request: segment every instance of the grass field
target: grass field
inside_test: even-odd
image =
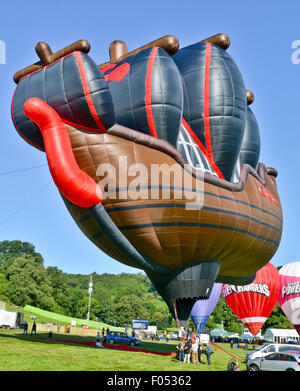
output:
[[[220,349],[215,350],[211,357],[212,366],[208,366],[205,355],[203,355],[203,363],[197,364],[183,364],[178,362],[174,357],[168,356],[163,356],[147,353],[118,351],[113,349],[82,345],[74,345],[69,343],[40,340],[37,338],[42,337],[47,338],[49,334],[37,334],[37,337],[28,335],[26,336],[22,335],[22,330],[0,330],[0,371],[227,371],[227,364],[232,357]],[[164,342],[160,341],[150,342],[143,341],[141,348],[151,351],[176,352],[176,341]],[[79,341],[96,341],[93,337],[69,335],[61,333],[58,335],[54,333],[53,338],[66,339],[73,339]],[[219,346],[243,360],[247,351],[246,349],[231,349],[229,344],[221,344]],[[245,363],[238,365],[242,371],[246,369]]]
[[[76,320],[76,326],[79,327],[83,324],[87,324],[90,329],[101,330],[104,326],[105,330],[108,326],[112,330],[124,330],[124,328],[120,328],[112,326],[102,322],[93,321],[91,320],[87,321],[86,319],[80,319],[63,315],[48,311],[44,310],[28,305],[23,308],[15,306],[11,304],[10,305],[6,304],[6,310],[20,312],[24,313],[24,318],[28,323],[32,324],[31,316],[36,316],[35,323],[59,323],[63,326],[70,324],[72,320]]]
[[[39,323],[41,322],[40,319],[49,322],[49,321],[58,323],[58,322],[62,325],[71,324],[71,320],[75,320],[78,328],[82,324],[87,324],[90,329],[94,329],[101,330],[104,326],[105,330],[108,326],[112,330],[124,330],[121,328],[115,327],[111,325],[106,324],[106,323],[83,319],[79,319],[51,312],[37,308],[32,306],[26,305],[23,310],[24,314],[29,315],[33,315],[37,317],[36,321]]]

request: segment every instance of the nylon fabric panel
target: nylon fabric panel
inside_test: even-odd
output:
[[[258,125],[255,117],[251,109],[247,106],[247,116],[244,136],[239,156],[240,160],[240,164],[248,164],[255,168],[256,168],[258,163],[260,152],[260,134]]]
[[[297,331],[300,336],[300,327],[300,262],[293,262],[283,266],[279,271],[280,277],[280,291],[278,301],[283,311],[289,320],[293,325]]]
[[[14,94],[13,100],[12,102],[11,113],[15,127],[22,137],[28,142],[39,149],[44,150],[44,144],[42,136],[38,128],[25,114],[23,108],[25,101],[29,98],[28,93],[28,89],[29,77],[21,79]]]
[[[181,123],[183,104],[183,91],[182,80],[176,65],[170,56],[164,51],[164,50],[159,49],[155,58],[154,70],[152,78],[151,99],[152,108],[155,125],[156,130],[159,138],[167,141],[176,148],[178,134]]]
[[[44,72],[45,80],[45,96],[44,100],[59,113],[60,116],[65,119],[74,123],[76,123],[76,118],[72,111],[67,98],[64,82],[64,60],[58,62],[52,66],[45,68],[40,72]],[[77,82],[81,82],[78,79]],[[44,71],[47,69],[47,72]]]
[[[108,85],[110,89],[115,109],[116,122],[122,125],[142,132],[151,135],[148,123],[145,107],[146,81],[147,70],[151,49],[148,49],[134,56],[127,58],[119,63],[114,69],[109,71],[104,75],[108,75],[118,67],[122,66],[122,64],[126,62],[130,64],[130,69],[128,73],[120,82],[112,81],[108,81]]]
[[[105,129],[109,128],[115,124],[115,119],[114,110],[111,93],[107,84],[101,72],[95,62],[90,59],[85,53],[81,53],[81,55],[88,84],[90,93],[98,116]]]
[[[224,176],[227,180],[231,180],[232,173],[236,162],[243,139],[246,117],[246,113],[247,107],[245,86],[239,70],[229,54],[217,46],[211,44],[211,59],[209,92],[210,124],[211,141],[215,163],[221,170]]]
[[[121,81],[107,81],[112,94],[115,110],[116,118],[116,122],[122,125],[149,135],[160,138],[167,141],[172,145],[176,147],[177,138],[180,126],[183,103],[183,91],[181,75],[172,59],[163,49],[157,48],[142,51],[136,55],[125,59],[119,63],[114,68],[103,73],[107,76],[114,72],[125,63],[129,63],[130,69]],[[152,132],[150,126],[154,128]]]
[[[205,300],[198,300],[194,305],[191,312],[190,316],[194,323],[196,328],[197,328],[198,332],[202,332],[207,322],[219,299],[221,292],[222,284],[218,283],[215,283],[209,298]]]
[[[21,79],[18,84],[15,92],[12,104],[12,115],[17,129],[26,140],[38,148],[44,150],[44,145],[42,137],[36,125],[25,116],[23,108],[25,101],[32,97],[37,97],[43,100],[51,106],[65,122],[73,123],[93,131],[97,132],[99,128],[94,119],[88,103],[83,86],[78,62],[76,58],[76,53],[80,55],[84,64],[83,72],[89,88],[88,94],[92,97],[94,107],[99,118],[99,122],[103,120],[104,127],[110,127],[115,123],[113,107],[111,95],[101,72],[91,58],[85,54],[80,52],[75,52],[74,54],[68,55],[57,61]]]
[[[212,148],[214,162],[227,180],[231,180],[231,178],[238,156],[243,137],[246,117],[246,92],[241,74],[229,54],[217,46],[212,44],[199,43],[179,50],[173,57],[183,77],[187,93],[185,96],[184,106],[188,105],[188,109],[184,108],[184,114],[189,113],[187,121],[202,143],[207,149],[209,140]],[[205,117],[205,100],[208,96],[209,102],[208,118]],[[207,55],[207,45],[211,45],[211,49],[210,56]],[[205,76],[208,71],[209,73],[208,86]],[[209,87],[209,96],[205,93]],[[210,134],[210,140],[206,139]]]
[[[98,127],[92,115],[88,104],[86,98],[81,75],[78,62],[76,56],[72,55],[67,57],[63,60],[63,77],[66,97],[69,105],[74,115],[76,124],[85,126],[90,128],[97,129]]]
[[[183,116],[194,131],[206,149],[206,142],[204,128],[204,84],[205,62],[206,44],[201,45],[195,44],[181,49],[174,55],[172,57],[180,72],[184,83],[184,101]]]

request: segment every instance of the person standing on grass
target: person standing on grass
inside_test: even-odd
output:
[[[198,362],[201,363],[201,359],[202,349],[202,342],[199,342],[198,347]]]
[[[99,332],[97,332],[96,339],[96,346],[100,346],[101,345],[100,341],[101,337]]]
[[[35,336],[37,335],[36,332],[36,327],[37,327],[35,322],[34,322],[32,327],[31,334],[31,336],[34,332]]]
[[[184,346],[183,342],[180,342],[176,347],[178,354],[178,358],[180,363],[181,361],[183,364],[184,360]]]
[[[184,347],[184,363],[190,363],[190,357],[191,349],[192,343],[191,345],[190,339],[188,339],[185,344]]]
[[[23,334],[28,334],[28,323],[25,321],[23,328],[24,328]]]
[[[212,353],[212,348],[210,344],[208,343],[207,342],[206,350],[205,355],[206,353],[207,361],[208,365],[211,365],[210,357]]]
[[[195,337],[191,347],[191,358],[193,363],[196,364],[198,363],[198,343],[196,338]]]

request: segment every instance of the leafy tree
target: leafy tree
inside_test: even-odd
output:
[[[28,242],[23,242],[19,240],[15,240],[11,241],[6,240],[0,242],[0,268],[2,268],[9,259],[28,254],[34,256],[37,262],[39,262],[42,266],[43,262],[43,259],[40,253],[35,252],[35,246],[32,244]]]
[[[263,326],[262,331],[263,335],[267,329],[270,328],[274,328],[289,329],[293,328],[293,326],[289,321],[283,312],[279,304],[277,303],[274,309]]]
[[[5,275],[5,274],[0,272],[0,295],[3,294],[4,291],[7,285],[7,281]]]
[[[64,296],[65,300],[65,305],[64,310],[65,308],[65,314],[71,316],[79,318],[82,318],[83,316],[84,311],[83,307],[85,306],[84,299],[84,295],[80,290],[76,289],[74,290],[70,289],[66,295]]]
[[[37,261],[35,256],[27,254],[19,257],[14,258],[14,260],[8,268],[6,276],[8,280],[4,293],[11,301],[17,305],[22,306],[29,304],[47,310],[53,310],[55,302],[52,296],[52,290],[49,277],[43,266]]]
[[[0,242],[0,294],[5,295],[12,302],[20,306],[28,304],[74,317],[86,319],[88,308],[88,291],[89,275],[67,274],[53,265],[45,269],[42,255],[36,252],[33,244],[17,240]],[[133,318],[149,319],[149,325],[157,325],[159,329],[167,329],[171,327],[176,327],[176,322],[172,317],[166,304],[159,295],[149,279],[143,272],[135,274],[123,273],[116,275],[106,273],[102,274],[93,274],[93,282],[94,286],[91,303],[90,319],[95,319],[118,326],[123,326],[131,323]],[[205,327],[209,329],[220,327],[221,321],[226,331],[242,333],[244,326],[228,306],[222,296],[221,296]],[[263,334],[268,327],[287,328],[292,327],[278,304],[263,327]],[[194,328],[193,323],[189,320],[188,327]]]

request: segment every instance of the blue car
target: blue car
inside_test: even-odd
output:
[[[109,331],[106,337],[106,343],[111,344],[127,344],[130,346],[135,346],[140,345],[141,341],[139,339],[131,337],[128,333],[124,332],[114,331]]]

